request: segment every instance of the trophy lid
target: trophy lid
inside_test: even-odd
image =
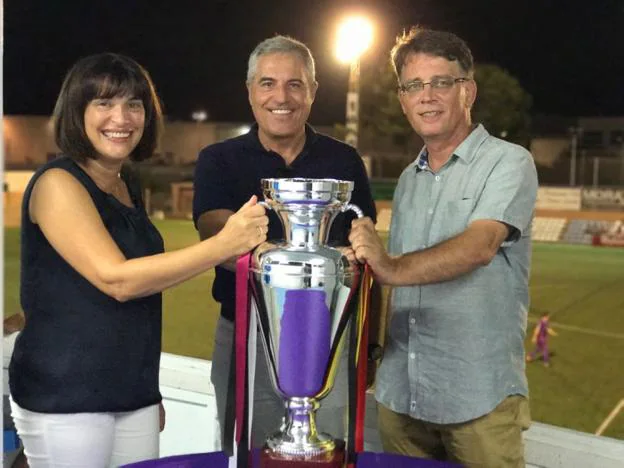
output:
[[[349,202],[354,185],[352,181],[333,179],[282,178],[269,178],[260,180],[264,196],[267,201],[272,201],[281,204],[287,204],[291,203],[302,204],[316,204],[320,205]]]

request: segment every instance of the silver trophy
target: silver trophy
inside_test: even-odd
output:
[[[357,288],[361,270],[350,263],[341,251],[326,244],[331,225],[337,214],[352,209],[362,218],[361,208],[349,203],[354,182],[329,179],[263,179],[261,183],[265,199],[264,205],[278,214],[284,227],[285,242],[280,244],[265,243],[255,250],[252,261],[252,293],[257,303],[258,319],[274,390],[285,399],[285,416],[280,429],[267,439],[268,450],[289,457],[310,457],[334,451],[336,447],[335,439],[331,435],[317,432],[315,417],[320,402],[332,389],[350,314],[348,306]]]

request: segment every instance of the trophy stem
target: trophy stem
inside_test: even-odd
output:
[[[267,440],[268,447],[279,453],[296,456],[312,456],[335,450],[335,440],[330,436],[323,433],[318,433],[315,418],[315,413],[319,406],[319,402],[314,398],[302,397],[292,397],[286,400],[286,414],[280,431],[275,434]]]

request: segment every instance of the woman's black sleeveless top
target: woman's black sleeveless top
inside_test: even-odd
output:
[[[61,157],[46,164],[35,173],[23,196],[21,235],[21,302],[26,318],[25,328],[17,338],[9,369],[11,395],[16,403],[27,410],[46,413],[109,412],[132,411],[161,401],[158,376],[161,346],[162,298],[160,293],[122,303],[101,292],[69,265],[51,246],[38,226],[30,221],[28,206],[34,184],[44,171],[53,168],[60,168],[69,172],[86,188],[113,240],[128,259],[157,254],[164,251],[162,238],[147,216],[142,200],[140,188],[125,172],[121,174],[128,185],[134,208],[127,207],[112,196],[100,190],[91,178],[69,157]]]

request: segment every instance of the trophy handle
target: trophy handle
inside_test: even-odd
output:
[[[344,205],[341,211],[345,212],[350,210],[355,212],[358,218],[360,218],[364,217],[364,214],[362,210],[357,205],[349,203],[349,204]]]

